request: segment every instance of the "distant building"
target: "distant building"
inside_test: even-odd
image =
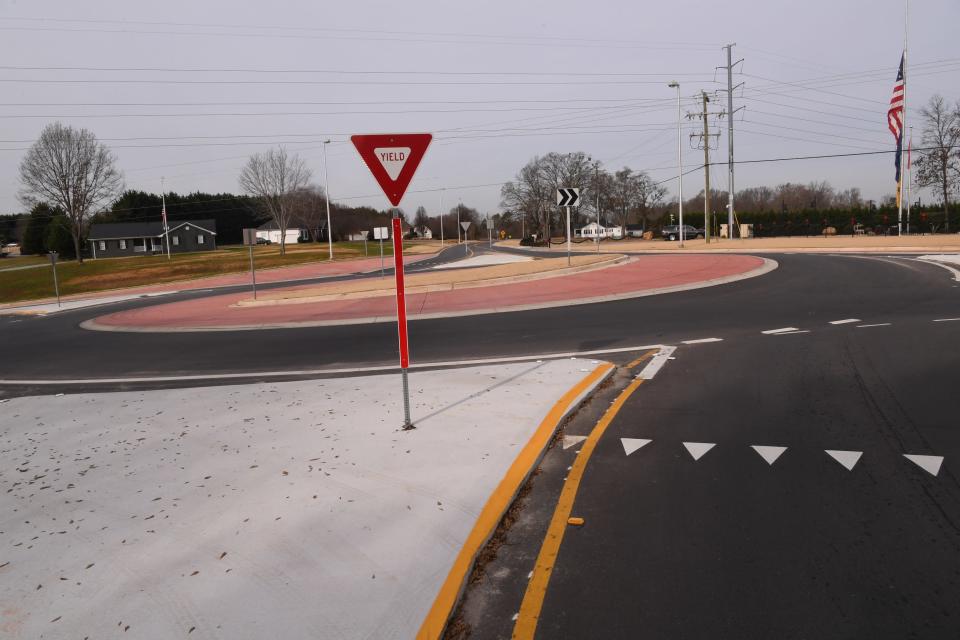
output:
[[[623,237],[623,228],[619,226],[604,226],[598,225],[595,221],[575,230],[574,235],[578,237],[594,239],[598,237],[602,239],[604,238],[619,239]]]
[[[94,258],[105,257],[120,257],[164,253],[168,250],[162,222],[158,220],[150,222],[93,224],[89,231],[87,240],[91,246],[91,253]],[[179,253],[216,250],[216,222],[211,219],[204,220],[169,222],[170,253]]]
[[[279,227],[275,222],[271,220],[261,225],[257,229],[257,238],[261,238],[273,244],[279,244],[281,240],[281,233]],[[295,244],[301,241],[309,241],[309,233],[307,229],[292,226],[285,229],[285,244]]]

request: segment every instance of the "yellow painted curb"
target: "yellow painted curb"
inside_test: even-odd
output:
[[[518,455],[503,478],[482,509],[471,532],[466,539],[417,634],[419,640],[433,640],[440,638],[457,602],[478,554],[494,532],[503,516],[537,464],[563,418],[581,395],[612,372],[614,365],[607,363],[600,365],[568,391],[557,401],[538,427],[534,434]]]
[[[645,380],[637,377],[624,389],[605,413],[584,442],[567,476],[539,553],[516,620],[512,636],[516,640],[533,640],[543,603],[567,525],[582,525],[584,519],[570,516],[579,487],[588,462],[599,440],[627,400]],[[652,356],[657,350],[653,350],[629,364],[630,368]]]

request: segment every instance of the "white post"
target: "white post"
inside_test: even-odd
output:
[[[458,244],[460,243],[461,213],[461,204],[463,203],[458,203],[457,214],[457,240]]]
[[[165,178],[161,177],[162,204],[163,216],[164,232],[167,248],[167,255],[169,261],[171,258],[169,230],[165,208]]]
[[[568,266],[572,265],[571,264],[571,216],[570,207],[568,204],[566,207],[566,223],[567,245],[567,250]]]
[[[444,244],[444,232],[443,225],[444,221],[443,200],[444,191],[445,190],[441,189],[440,194],[440,226],[441,244],[442,248]]]
[[[674,81],[669,84],[670,87],[676,88],[677,92],[678,132],[678,173],[679,205],[679,244],[680,248],[684,248],[684,232],[683,209],[682,175],[683,175],[682,154],[682,138],[680,86],[678,82]]]
[[[325,140],[323,144],[324,158],[325,195],[326,206],[327,224],[329,259],[331,262],[333,259],[332,234],[330,207],[330,201],[329,184],[327,162],[327,146],[330,142],[330,140]]]

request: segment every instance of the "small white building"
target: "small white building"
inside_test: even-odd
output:
[[[595,221],[573,231],[575,236],[588,239],[604,238],[619,239],[623,237],[623,228],[620,226],[604,226],[598,225]]]
[[[272,244],[280,244],[281,238],[281,233],[279,228],[274,221],[271,220],[259,226],[256,233],[257,239],[263,239]],[[309,240],[309,232],[305,229],[297,227],[288,227],[285,232],[285,244],[295,244],[302,239]]]

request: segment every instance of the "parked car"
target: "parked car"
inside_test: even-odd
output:
[[[679,240],[680,236],[680,225],[669,225],[662,227],[661,234],[664,240],[672,241]],[[698,229],[690,225],[683,225],[683,231],[684,239],[693,239],[704,236],[704,230]]]
[[[257,237],[256,242],[257,245],[267,245],[272,244],[270,239],[268,238],[261,237]]]

